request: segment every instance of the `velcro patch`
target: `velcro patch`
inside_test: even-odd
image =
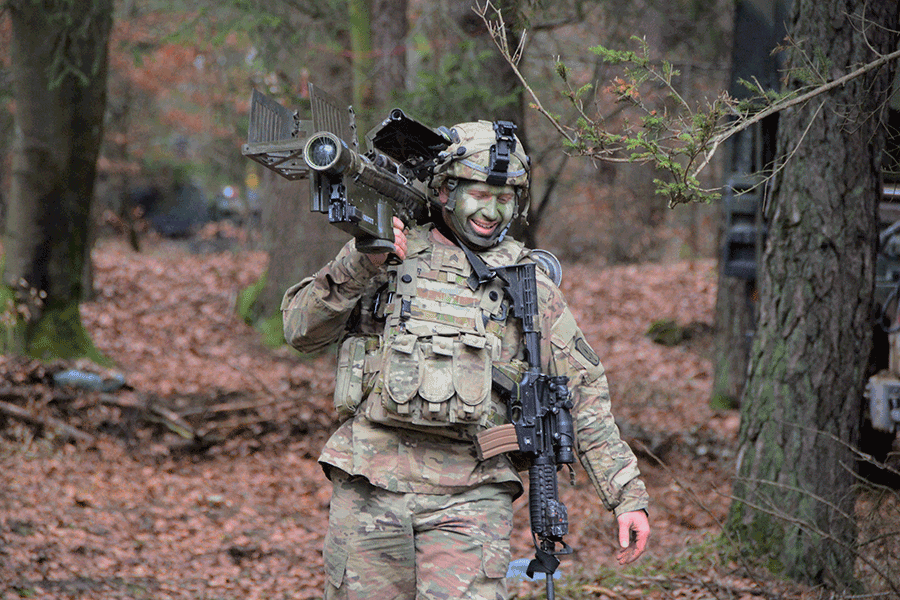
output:
[[[598,366],[601,363],[599,358],[584,338],[580,337],[575,341],[575,350],[586,360],[594,366]]]

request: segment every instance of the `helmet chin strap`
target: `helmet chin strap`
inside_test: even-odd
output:
[[[457,203],[459,180],[455,178],[450,178],[446,180],[445,185],[448,191],[447,203],[442,206],[451,213],[454,212]]]

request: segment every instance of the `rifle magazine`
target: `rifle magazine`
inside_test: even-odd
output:
[[[485,460],[506,452],[519,451],[519,445],[515,427],[511,422],[482,431],[476,435],[475,443],[477,455],[479,460]]]

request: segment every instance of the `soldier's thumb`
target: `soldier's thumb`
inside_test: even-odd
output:
[[[620,545],[623,549],[628,548],[631,540],[631,524],[627,520],[622,522],[619,528],[619,541]]]

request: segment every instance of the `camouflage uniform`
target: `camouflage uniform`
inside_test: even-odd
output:
[[[325,445],[319,460],[335,485],[324,555],[327,573],[326,598],[505,598],[513,499],[524,491],[516,467],[505,453],[479,461],[473,443],[474,433],[506,421],[505,406],[490,384],[491,365],[521,369],[524,350],[521,328],[516,319],[507,319],[501,285],[494,281],[473,292],[465,283],[472,269],[461,248],[451,245],[430,226],[413,226],[407,234],[407,257],[400,266],[375,266],[349,242],[331,263],[287,291],[282,305],[286,340],[301,351],[315,351],[341,340],[334,408],[346,419]],[[581,332],[556,285],[538,269],[538,295],[543,367],[549,375],[568,375],[572,394],[577,453],[605,507],[617,515],[647,508],[648,500],[633,453],[620,437],[612,416],[605,371]],[[528,251],[518,242],[507,239],[477,254],[487,265],[496,267],[531,260]]]

